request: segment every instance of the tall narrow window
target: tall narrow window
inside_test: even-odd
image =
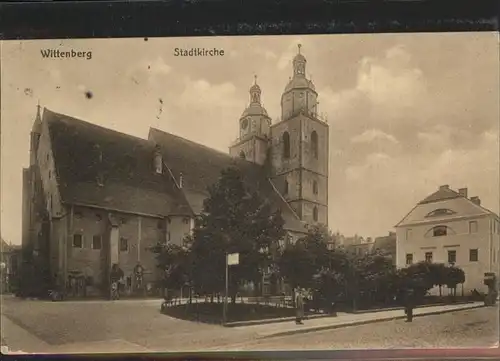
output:
[[[318,184],[316,180],[314,180],[313,183],[313,194],[316,195],[318,194]]]
[[[433,259],[433,253],[431,252],[426,252],[425,255],[425,262],[431,263]]]
[[[456,262],[456,250],[449,250],[448,253],[448,263],[453,264],[457,263]]]
[[[406,265],[411,265],[413,262],[413,254],[411,253],[407,254],[406,255]]]
[[[285,159],[289,159],[290,157],[290,136],[288,132],[284,132],[282,137],[283,139],[283,156]]]
[[[73,239],[73,248],[83,248],[83,236],[80,234],[74,234]]]
[[[92,245],[92,249],[96,250],[100,250],[102,247],[102,237],[99,235],[95,235],[93,236]]]
[[[242,150],[239,155],[240,158],[242,159],[246,159],[246,156],[243,150]]]
[[[406,232],[406,240],[410,240],[411,238],[412,233],[412,229],[407,229]]]
[[[289,189],[289,184],[287,180],[285,180],[284,185],[284,195],[288,195]]]
[[[314,221],[318,221],[318,208],[315,206],[313,209],[313,219]]]
[[[129,248],[128,241],[128,240],[129,239],[121,237],[123,238],[120,238],[120,252],[127,252]]]
[[[313,131],[311,134],[311,150],[312,154],[315,159],[318,159],[318,136],[316,131]]]
[[[469,261],[472,262],[477,262],[478,260],[478,249],[470,249],[469,252]]]
[[[470,221],[469,224],[469,233],[477,233],[478,231],[478,222],[476,221]]]

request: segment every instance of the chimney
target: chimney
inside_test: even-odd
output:
[[[154,164],[156,173],[161,174],[162,174],[163,166],[163,161],[161,151],[159,146],[157,146],[155,147],[154,160]]]
[[[475,196],[473,197],[471,197],[470,200],[475,204],[479,206],[481,205],[481,201],[479,197]]]
[[[449,189],[449,185],[441,185],[439,188],[439,190],[448,190]]]
[[[467,198],[468,196],[468,189],[466,188],[460,188],[458,191],[459,194],[463,197]]]
[[[183,188],[183,176],[182,171],[179,176],[179,188]]]

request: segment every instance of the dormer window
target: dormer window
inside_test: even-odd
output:
[[[457,213],[449,209],[437,209],[427,214],[426,217],[431,217],[444,216],[448,216]]]

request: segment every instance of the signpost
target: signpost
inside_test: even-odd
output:
[[[226,254],[226,258],[225,277],[225,295],[223,309],[223,324],[225,324],[227,320],[228,297],[228,286],[229,266],[234,265],[238,265],[239,263],[239,253],[234,253],[230,254]]]

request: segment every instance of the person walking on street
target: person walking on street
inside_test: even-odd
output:
[[[415,306],[414,301],[414,295],[413,290],[409,289],[406,293],[405,306],[406,322],[412,322],[413,318],[413,311]]]
[[[296,324],[303,324],[302,320],[304,316],[304,302],[302,293],[300,289],[297,289],[296,294],[295,304],[296,308]]]

